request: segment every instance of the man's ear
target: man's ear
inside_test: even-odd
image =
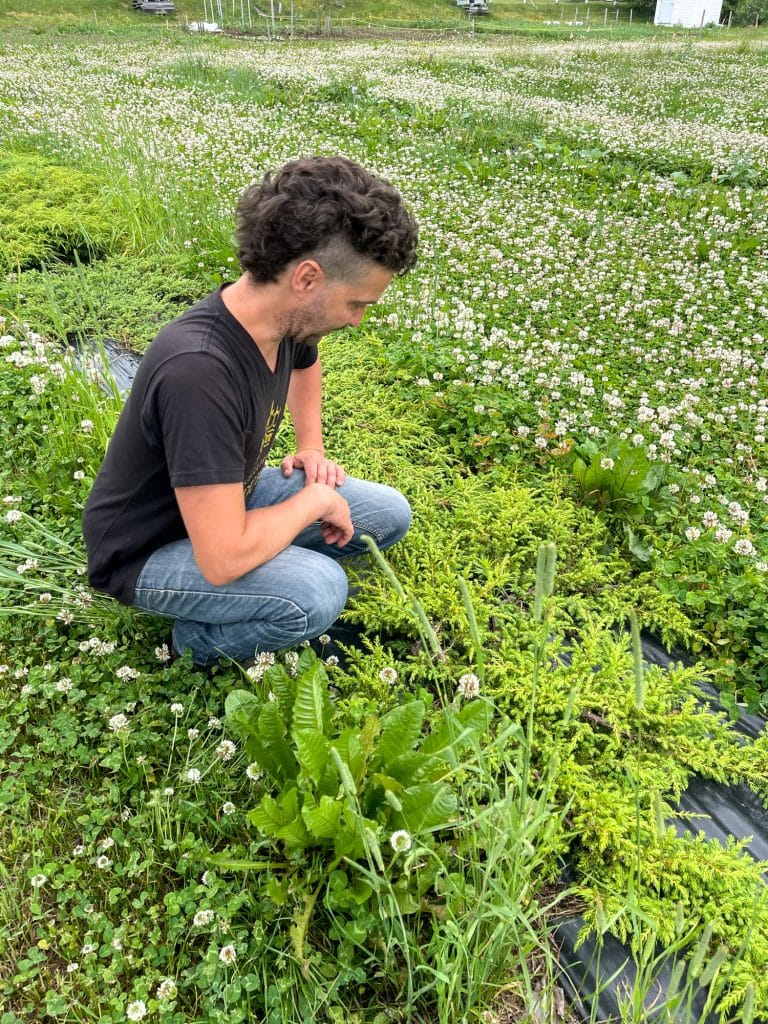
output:
[[[312,259],[303,259],[296,264],[290,276],[290,283],[292,291],[300,297],[309,297],[317,292],[325,283],[326,275],[318,262]]]

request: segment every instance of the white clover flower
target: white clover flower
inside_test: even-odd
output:
[[[226,801],[222,806],[221,810],[224,815],[228,816],[234,813],[236,809],[236,807],[234,803],[230,801]]]
[[[110,849],[115,846],[115,840],[110,836],[106,836],[98,841],[96,845],[98,850],[99,849],[103,851]]]
[[[63,609],[57,614],[56,618],[60,621],[67,625],[71,624],[74,620],[74,617],[73,613],[65,609]]]
[[[175,999],[177,992],[177,988],[175,983],[170,977],[162,980],[157,989],[156,996],[159,1000],[166,1000]]]
[[[20,696],[27,696],[32,693],[32,686],[29,684],[24,684],[20,690]]]
[[[733,531],[725,527],[721,527],[716,530],[715,535],[716,540],[721,543],[727,543],[733,535]]]
[[[210,909],[204,909],[196,912],[193,918],[193,925],[196,927],[204,927],[210,925],[213,921],[215,917],[214,911]]]
[[[219,952],[219,960],[226,965],[230,965],[235,962],[237,954],[233,945],[225,945]]]
[[[96,858],[95,864],[98,869],[102,870],[106,870],[112,863],[110,859],[105,855],[101,855]]]
[[[154,648],[154,652],[156,660],[161,663],[166,663],[172,658],[167,644],[165,643]]]
[[[35,875],[31,878],[30,883],[34,889],[41,888],[48,880],[47,876],[41,873]]]
[[[261,777],[262,773],[259,769],[259,765],[255,762],[248,765],[245,770],[246,775],[249,780],[253,782],[258,781]]]
[[[111,731],[118,733],[127,730],[129,723],[127,716],[121,713],[115,715],[110,718],[108,724]]]
[[[175,793],[174,787],[167,786],[163,790],[163,795],[167,797],[172,797]]]
[[[397,671],[392,667],[383,667],[379,673],[379,678],[384,682],[392,686],[396,681],[398,677]]]
[[[187,736],[190,742],[195,741],[200,735],[200,729],[195,727],[187,729]]]
[[[97,945],[93,943],[87,943],[82,946],[81,952],[81,956],[87,956],[97,951]]]
[[[136,1000],[128,1005],[126,1009],[126,1016],[131,1021],[138,1021],[143,1019],[147,1013],[147,1009],[145,1003],[141,1000]]]
[[[299,656],[298,652],[294,651],[290,651],[286,653],[284,660],[285,666],[290,675],[296,675]]]
[[[122,951],[122,941],[120,937],[114,937],[111,943],[112,948],[117,951]]]
[[[171,713],[178,717],[184,713],[184,705],[179,702],[175,702],[170,705],[170,709]]]
[[[52,599],[52,594],[48,592],[44,592],[38,596],[38,600],[40,603],[47,604],[51,603]]]
[[[667,488],[669,493],[674,495],[680,493],[680,486],[675,483],[670,483]]]
[[[339,665],[339,658],[335,655],[329,655],[325,660],[325,664],[330,667],[335,667]]]
[[[80,427],[83,432],[87,433],[91,433],[94,428],[94,424],[92,420],[88,419],[84,419],[80,421]]]
[[[318,640],[321,644],[326,645],[331,642],[331,638],[329,634],[325,633],[318,636]]]
[[[736,541],[733,547],[734,552],[739,555],[746,556],[750,556],[756,553],[754,546],[751,541],[745,538],[743,538]]]
[[[412,838],[409,832],[405,830],[397,830],[391,834],[389,841],[392,848],[395,853],[404,853],[409,851],[412,846]]]
[[[600,464],[602,469],[608,471],[613,470],[615,463],[613,459],[609,457],[605,457],[601,459]]]
[[[256,682],[260,681],[266,671],[267,667],[264,664],[258,663],[248,667],[246,670],[246,675],[251,681]]]
[[[84,844],[76,844],[73,848],[72,854],[76,857],[84,855],[85,849]]]
[[[3,497],[3,503],[8,505],[15,504],[20,504],[22,501],[22,497],[15,495],[8,495]]]
[[[755,567],[758,571],[763,572],[768,572],[768,562],[763,561],[759,561],[755,563]]]
[[[458,682],[457,691],[459,695],[465,698],[470,699],[476,698],[480,692],[480,679],[473,673],[468,673],[461,676]]]
[[[186,773],[186,779],[194,784],[201,782],[202,775],[199,769],[193,768],[189,768]]]
[[[71,679],[67,677],[62,677],[56,684],[56,690],[59,692],[63,692],[65,693],[71,690],[73,685]]]
[[[217,717],[210,717],[207,724],[209,729],[216,729],[221,728],[221,720]]]
[[[236,751],[236,744],[229,740],[223,740],[216,749],[216,754],[222,762],[228,762],[234,755]]]
[[[85,472],[82,470],[76,470],[73,474],[73,480],[78,481],[85,479]]]
[[[66,971],[69,974],[73,973],[79,970],[79,966],[80,966],[78,962],[71,962],[67,964]]]
[[[141,675],[140,671],[126,665],[116,669],[115,674],[119,680],[135,680]]]
[[[688,540],[692,542],[698,540],[701,535],[701,531],[698,527],[690,526],[685,531],[685,535]]]
[[[712,528],[718,525],[720,519],[714,511],[706,511],[702,517],[702,524],[707,528]]]

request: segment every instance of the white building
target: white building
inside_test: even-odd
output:
[[[719,24],[722,7],[722,0],[657,0],[654,22],[655,25],[689,28],[698,28],[712,24]]]

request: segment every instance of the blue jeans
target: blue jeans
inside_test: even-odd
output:
[[[141,610],[174,619],[173,645],[180,654],[190,649],[195,665],[210,666],[222,656],[239,661],[251,659],[258,650],[272,652],[321,635],[339,617],[348,597],[348,581],[338,560],[368,551],[360,535],[369,534],[382,549],[390,546],[406,535],[412,515],[408,503],[397,489],[348,477],[337,490],[349,504],[355,534],[343,548],[324,543],[317,522],[302,531],[286,549],[233,582],[219,587],[208,584],[196,565],[188,538],[167,545],[152,553],[138,577],[133,604]],[[247,509],[268,507],[284,501],[304,487],[304,471],[296,470],[286,479],[279,468],[264,468],[247,503]]]

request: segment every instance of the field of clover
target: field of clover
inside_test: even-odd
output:
[[[678,831],[677,801],[691,775],[746,784],[768,799],[768,743],[739,738],[729,720],[768,704],[768,358],[765,341],[768,312],[768,44],[759,36],[602,40],[262,41],[190,37],[171,24],[143,21],[133,32],[9,33],[0,46],[0,495],[0,847],[0,1024],[143,1020],[173,1024],[559,1021],[565,987],[551,934],[556,921],[579,913],[587,930],[626,939],[644,968],[620,1015],[639,1024],[654,968],[682,954],[668,1008],[681,1020],[704,989],[719,1021],[748,1021],[768,1007],[768,903],[760,866],[737,841],[727,848]],[[328,448],[350,471],[399,485],[414,506],[413,530],[384,563],[376,555],[349,570],[359,585],[345,618],[363,637],[355,649],[318,643],[205,674],[168,658],[167,624],[106,602],[86,589],[79,516],[123,399],[106,377],[95,342],[108,338],[141,352],[162,324],[235,272],[230,211],[242,187],[296,154],[342,152],[394,181],[421,222],[421,257],[414,274],[394,284],[360,328],[323,344]],[[690,652],[696,665],[644,669],[629,639],[629,621]],[[696,681],[708,676],[720,689],[725,714],[702,705]]]

